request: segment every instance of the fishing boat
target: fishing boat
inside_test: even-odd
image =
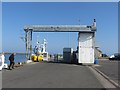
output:
[[[48,52],[46,50],[47,40],[45,38],[43,41],[43,44],[39,44],[41,43],[37,40],[37,45],[35,47],[33,51],[33,53],[31,57],[31,58],[34,62],[41,61],[48,61]]]

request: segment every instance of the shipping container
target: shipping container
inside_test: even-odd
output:
[[[63,48],[63,62],[67,63],[71,63],[72,61],[72,59],[73,55],[72,57],[73,53],[73,48]]]

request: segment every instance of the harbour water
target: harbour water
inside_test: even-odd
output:
[[[16,54],[15,59],[14,58],[15,63],[22,62],[26,61],[26,55],[24,54]],[[5,54],[5,63],[9,64],[9,56],[12,54]]]

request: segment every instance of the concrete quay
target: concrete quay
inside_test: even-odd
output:
[[[2,73],[2,88],[116,88],[116,87],[102,76],[97,72],[95,71],[94,67],[90,66],[86,66],[71,64],[57,63],[49,62],[51,63],[43,62],[31,62],[33,63],[26,64],[21,67],[16,68],[12,70],[3,70]]]

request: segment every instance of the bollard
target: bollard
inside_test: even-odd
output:
[[[96,59],[95,58],[94,64],[98,64],[98,60]]]

